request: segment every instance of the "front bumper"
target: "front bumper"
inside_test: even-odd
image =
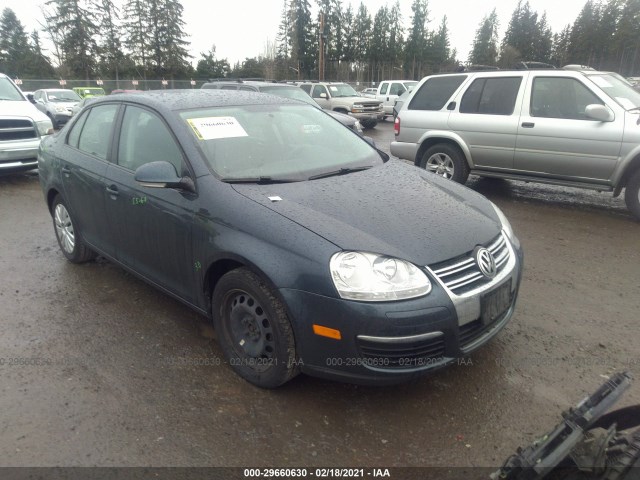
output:
[[[37,155],[41,138],[34,138],[34,139],[0,142],[0,174],[5,174],[16,173],[37,168]]]
[[[384,116],[384,111],[379,111],[375,112],[350,112],[349,115],[354,117],[361,121],[378,121],[384,119],[385,115]]]
[[[57,112],[54,116],[55,123],[58,125],[63,125],[67,123],[71,118],[73,114],[72,114],[71,110],[67,112],[61,113]]]
[[[393,384],[411,380],[455,362],[488,342],[508,323],[513,314],[522,272],[522,251],[512,246],[513,263],[489,288],[467,298],[462,302],[448,291],[429,270],[429,276],[433,285],[433,291],[425,297],[398,302],[366,303],[327,297],[292,289],[281,289],[280,293],[288,307],[294,328],[298,353],[302,371],[310,375],[361,384]],[[480,315],[480,297],[507,284],[511,285],[509,306],[488,324]],[[341,340],[316,335],[313,331],[314,324],[340,331]]]

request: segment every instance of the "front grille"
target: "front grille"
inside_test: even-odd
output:
[[[434,265],[430,266],[431,270],[446,287],[455,294],[460,295],[475,289],[490,282],[493,279],[488,278],[482,274],[473,256],[473,252],[469,252],[459,257]],[[485,247],[490,250],[496,262],[497,275],[503,270],[509,259],[510,253],[505,236],[501,233]]]
[[[364,364],[373,368],[392,369],[409,369],[432,366],[438,363],[445,357],[445,348],[444,335],[433,339],[397,344],[384,343],[358,339],[358,344]]]
[[[33,123],[29,120],[21,119],[0,119],[0,141],[20,140],[37,138],[37,133]]]

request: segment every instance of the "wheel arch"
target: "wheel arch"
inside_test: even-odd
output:
[[[229,253],[212,260],[206,269],[203,278],[203,292],[206,302],[207,313],[211,317],[211,299],[215,288],[220,279],[227,273],[238,268],[247,268],[255,274],[270,287],[274,295],[280,299],[287,310],[287,314],[289,314],[288,310],[276,286],[267,274],[253,263],[247,259],[234,254]]]
[[[47,200],[47,206],[50,213],[52,213],[52,209],[54,200],[58,195],[61,195],[59,191],[55,188],[51,188],[47,193],[46,202]]]
[[[638,147],[630,158],[622,168],[620,174],[618,178],[615,182],[614,197],[618,196],[623,188],[626,186],[628,179],[632,176],[634,172],[640,170],[640,147]]]
[[[414,165],[419,166],[423,155],[428,148],[440,143],[444,143],[458,149],[463,155],[470,169],[473,168],[473,165],[469,149],[459,136],[449,134],[439,134],[431,132],[431,134],[421,139],[419,148],[414,161]]]

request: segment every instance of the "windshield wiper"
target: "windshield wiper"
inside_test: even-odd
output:
[[[222,178],[221,181],[228,183],[255,183],[260,184],[283,183],[289,183],[301,181],[299,179],[279,178],[273,178],[269,176],[261,176],[259,177],[230,177]]]
[[[310,176],[307,180],[311,180],[323,178],[340,175],[369,169],[373,166],[369,166],[351,167],[344,167],[338,170],[322,173]]]

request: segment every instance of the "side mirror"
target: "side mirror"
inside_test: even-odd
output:
[[[30,102],[35,104],[36,102],[32,93],[27,94],[26,96],[29,101]]]
[[[327,94],[325,93],[320,93],[320,98],[327,99]]]
[[[144,164],[136,169],[134,177],[135,181],[146,187],[153,188],[175,188],[195,192],[195,187],[190,177],[179,177],[175,169],[174,165],[166,161],[157,161]]]
[[[585,115],[590,118],[596,120],[606,122],[610,122],[614,120],[614,114],[609,108],[604,105],[598,104],[591,104],[586,106],[585,111]]]

